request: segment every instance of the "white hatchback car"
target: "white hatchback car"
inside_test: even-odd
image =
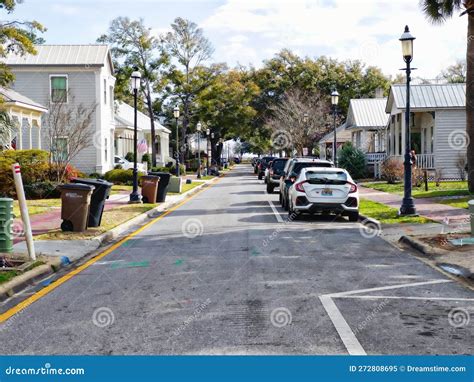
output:
[[[338,168],[331,168],[310,167],[302,169],[297,179],[287,181],[293,183],[289,190],[289,214],[296,216],[300,213],[332,213],[341,214],[348,217],[351,222],[357,221],[359,217],[359,197],[358,188],[348,172],[344,169]]]

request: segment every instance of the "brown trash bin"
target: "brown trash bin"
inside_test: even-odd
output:
[[[160,177],[151,175],[146,175],[141,177],[142,189],[142,199],[143,203],[155,203],[157,198],[157,194]]]
[[[62,231],[84,232],[87,228],[88,218],[92,193],[95,188],[94,186],[83,184],[65,184],[58,187],[61,192],[61,202],[62,206],[61,213],[61,217],[63,220],[61,227]]]

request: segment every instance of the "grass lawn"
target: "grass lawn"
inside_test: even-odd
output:
[[[191,190],[200,185],[204,182],[201,181],[194,181],[190,184],[183,183],[182,186],[182,192],[180,193],[184,193]],[[170,192],[168,192],[168,194],[173,195],[178,195],[178,193]],[[213,178],[212,176],[211,179]]]
[[[123,185],[113,185],[111,190],[111,194],[125,193],[131,193],[133,188],[133,186]]]
[[[474,195],[473,197],[458,198],[454,198],[442,200],[437,201],[439,202],[439,203],[447,205],[458,208],[462,208],[467,209],[468,207],[468,201],[474,199]]]
[[[106,210],[103,215],[101,225],[100,227],[89,228],[87,231],[79,233],[69,232],[62,232],[60,229],[54,230],[42,235],[35,236],[35,239],[40,240],[74,240],[89,239],[99,235],[135,217],[156,207],[159,204],[129,204],[110,210]]]
[[[429,219],[422,217],[401,217],[397,216],[398,210],[380,203],[365,199],[360,199],[360,213],[364,215],[375,219],[379,221],[383,224],[397,224],[404,223],[421,224],[428,223],[431,221]]]
[[[447,181],[439,183],[441,184],[437,187],[435,182],[429,182],[428,186],[429,191],[425,192],[424,185],[420,187],[413,187],[413,196],[416,198],[427,198],[443,196],[457,196],[470,195],[467,185],[467,181]],[[386,183],[368,182],[361,185],[380,191],[403,195],[403,183],[391,184]]]
[[[47,199],[27,200],[27,203],[29,214],[32,215],[43,213],[48,211],[54,207],[61,207],[61,198],[55,199]],[[20,212],[19,205],[17,200],[15,200],[13,206],[13,212],[16,217],[20,217]]]

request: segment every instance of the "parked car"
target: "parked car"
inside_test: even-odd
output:
[[[294,218],[303,213],[333,213],[348,216],[350,222],[354,222],[358,220],[359,216],[359,197],[358,188],[351,176],[345,169],[335,168],[308,167],[301,170],[300,174],[294,181],[288,180],[291,184],[288,191],[289,209],[289,213]]]
[[[270,164],[267,169],[266,174],[265,182],[267,186],[267,192],[270,194],[274,192],[275,187],[279,186],[280,179],[283,173],[285,166],[289,159],[287,158],[275,158]]]
[[[265,171],[269,164],[275,157],[271,156],[267,156],[262,158],[261,158],[258,163],[258,172],[257,170],[258,179],[261,180],[263,179],[265,172]]]
[[[123,169],[127,170],[135,168],[134,167],[134,163],[129,161],[126,159],[122,157],[115,155],[114,158],[114,164],[116,165],[120,165]],[[137,170],[140,172],[146,172],[145,167],[143,163],[138,163],[137,161]]]
[[[300,157],[302,158],[293,158],[289,160],[286,164],[282,175],[280,179],[279,186],[280,193],[279,196],[279,200],[284,209],[288,210],[289,207],[288,202],[288,192],[289,184],[287,181],[291,177],[295,179],[299,176],[300,171],[304,168],[309,167],[334,167],[333,162],[327,160],[323,160],[316,158]]]
[[[239,164],[241,163],[241,158],[237,156],[234,156],[233,159],[234,163]]]

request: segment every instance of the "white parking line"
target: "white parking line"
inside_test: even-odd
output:
[[[276,218],[279,223],[284,223],[284,221],[280,214],[277,210],[275,206],[272,201],[268,201],[269,204]]]
[[[395,285],[373,288],[356,290],[337,293],[318,296],[320,300],[349,354],[352,355],[365,355],[367,354],[333,300],[333,298],[370,298],[375,296],[354,296],[355,294],[370,292],[420,286],[452,282],[452,280],[440,279],[429,281]],[[424,299],[429,301],[429,298]],[[380,296],[381,298],[386,296]],[[458,300],[463,301],[463,299]]]
[[[367,355],[365,351],[354,334],[341,313],[334,302],[330,296],[324,295],[325,296],[320,296],[320,300],[327,313],[346,348],[350,355]]]
[[[411,296],[395,296],[373,295],[364,295],[360,296],[356,295],[350,295],[346,296],[338,296],[338,298],[355,299],[392,299],[409,300],[440,301],[461,301],[474,302],[474,299],[466,298],[456,298],[434,297],[427,297],[419,296],[421,297]]]

